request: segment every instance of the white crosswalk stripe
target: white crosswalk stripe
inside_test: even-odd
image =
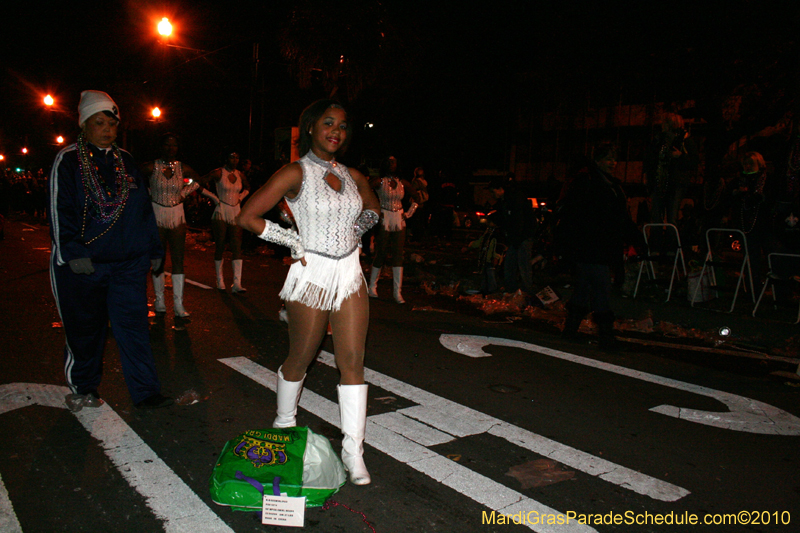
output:
[[[368,417],[366,442],[383,453],[436,480],[496,512],[505,515],[535,511],[539,516],[563,514],[437,453],[427,447],[461,437],[486,432],[619,486],[661,501],[675,501],[687,495],[689,491],[569,447],[372,370],[365,368],[365,381],[418,404],[395,412]],[[277,374],[244,357],[219,359],[225,364],[275,392],[277,384]],[[306,389],[300,399],[299,407],[308,411],[334,425],[339,426],[339,414],[336,404]],[[554,531],[566,532],[595,531],[590,527],[571,521],[568,525],[526,524],[532,530],[541,532]],[[333,355],[323,351],[317,360],[330,366],[335,366]]]

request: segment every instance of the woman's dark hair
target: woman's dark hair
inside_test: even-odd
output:
[[[165,143],[167,139],[172,138],[174,138],[179,145],[180,145],[180,140],[179,136],[175,133],[171,132],[166,132],[161,135],[159,139],[159,146],[161,146]]]
[[[154,148],[157,155],[156,157],[160,157],[165,143],[169,138],[174,138],[180,148],[180,139],[177,134],[170,132],[166,132],[159,136],[158,139],[157,144]]]
[[[614,154],[616,156],[617,152],[617,148],[615,144],[611,142],[606,141],[598,144],[594,148],[592,154],[592,160],[595,162],[599,161],[604,158],[610,154]]]
[[[388,156],[381,162],[380,169],[380,177],[385,177],[390,175],[390,163],[393,159],[395,163],[395,169],[393,173],[395,176],[399,175],[399,164],[394,156]]]
[[[234,146],[230,145],[232,146],[227,146],[222,149],[220,156],[220,161],[223,165],[227,163],[228,159],[231,154],[235,153],[240,156],[240,160],[244,159],[241,152]]]
[[[300,116],[299,125],[299,131],[298,152],[301,157],[305,155],[311,148],[311,137],[310,130],[322,116],[326,110],[332,107],[341,109],[347,113],[343,106],[338,101],[331,99],[323,99],[314,102],[304,109]],[[346,151],[351,139],[353,130],[349,119],[346,123],[346,139],[341,145],[337,153],[342,154]]]

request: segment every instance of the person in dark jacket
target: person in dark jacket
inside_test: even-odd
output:
[[[534,236],[537,224],[531,202],[523,195],[516,190],[513,180],[514,175],[510,173],[507,177],[497,177],[492,180],[489,187],[497,202],[494,207],[496,211],[492,218],[498,227],[498,242],[505,244],[507,248],[504,261],[504,288],[506,293],[514,293],[520,289],[529,295],[533,293],[531,257]]]
[[[736,182],[736,187],[732,192],[733,203],[732,218],[735,228],[740,230],[745,234],[753,281],[757,291],[763,281],[763,274],[767,257],[773,251],[774,241],[772,233],[775,214],[774,211],[776,186],[774,178],[768,174],[765,158],[758,152],[751,151],[744,154],[740,159],[741,171]]]
[[[694,140],[686,130],[683,118],[676,113],[666,113],[662,118],[662,131],[653,142],[645,156],[644,167],[644,178],[652,197],[651,223],[659,223],[666,222],[673,225],[677,223],[679,209],[691,179],[699,164],[698,148]]]
[[[108,94],[100,91],[83,91],[79,106],[79,124],[82,130],[76,143],[63,149],[56,157],[49,182],[49,218],[52,242],[51,267],[51,284],[66,336],[65,359],[65,377],[71,392],[66,398],[67,407],[75,413],[85,407],[98,407],[103,404],[98,391],[102,375],[102,362],[109,321],[120,353],[123,373],[133,402],[137,408],[156,408],[169,406],[174,400],[162,395],[150,344],[146,287],[148,270],[159,271],[163,260],[163,253],[147,188],[131,155],[115,144],[120,115],[117,106]]]
[[[575,175],[568,184],[559,209],[558,243],[565,257],[572,263],[574,270],[574,292],[567,304],[568,314],[563,333],[566,338],[575,337],[583,318],[591,311],[599,330],[601,348],[611,348],[615,346],[615,338],[613,330],[614,314],[610,306],[611,282],[611,266],[616,263],[623,252],[623,243],[640,244],[641,237],[627,210],[627,200],[617,179],[612,174],[616,166],[616,147],[610,143],[601,143],[594,149],[591,161]]]

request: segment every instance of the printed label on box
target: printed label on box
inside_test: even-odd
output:
[[[304,527],[305,497],[293,497],[264,495],[263,499],[262,516],[262,524],[269,525],[296,527]]]

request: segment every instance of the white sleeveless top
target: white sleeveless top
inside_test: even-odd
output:
[[[181,194],[185,185],[183,178],[182,166],[179,161],[175,161],[173,165],[173,174],[171,178],[167,178],[164,174],[164,170],[169,165],[160,159],[154,162],[153,167],[153,172],[149,181],[150,193],[152,202],[164,207],[173,207],[183,202],[183,198]]]
[[[184,182],[182,164],[178,161],[173,162],[173,174],[171,178],[164,176],[164,171],[168,164],[159,159],[154,162],[152,175],[149,180],[149,188],[152,204],[158,227],[170,229],[178,227],[185,223],[185,216],[182,204],[186,196],[199,188],[199,183],[193,183],[187,186]]]
[[[298,161],[302,169],[303,175],[301,189],[294,199],[287,198],[297,224],[300,237],[306,252],[334,259],[339,259],[347,256],[357,248],[359,241],[355,234],[354,225],[364,206],[355,181],[350,174],[346,166],[335,162],[331,163],[322,160],[310,151]],[[326,182],[325,177],[329,173],[335,174],[341,182],[341,189],[337,192]]]
[[[231,206],[236,206],[240,204],[239,196],[242,191],[243,183],[240,177],[238,169],[230,172],[223,167],[220,170],[220,180],[216,182],[217,195],[221,203]],[[230,182],[229,175],[236,177],[234,182]]]
[[[243,189],[243,183],[238,170],[230,171],[221,166],[220,171],[220,179],[216,183],[216,190],[217,196],[220,201],[212,215],[212,218],[222,220],[231,225],[235,224],[235,217],[240,213],[240,195]],[[230,182],[229,175],[236,177],[234,182]]]

